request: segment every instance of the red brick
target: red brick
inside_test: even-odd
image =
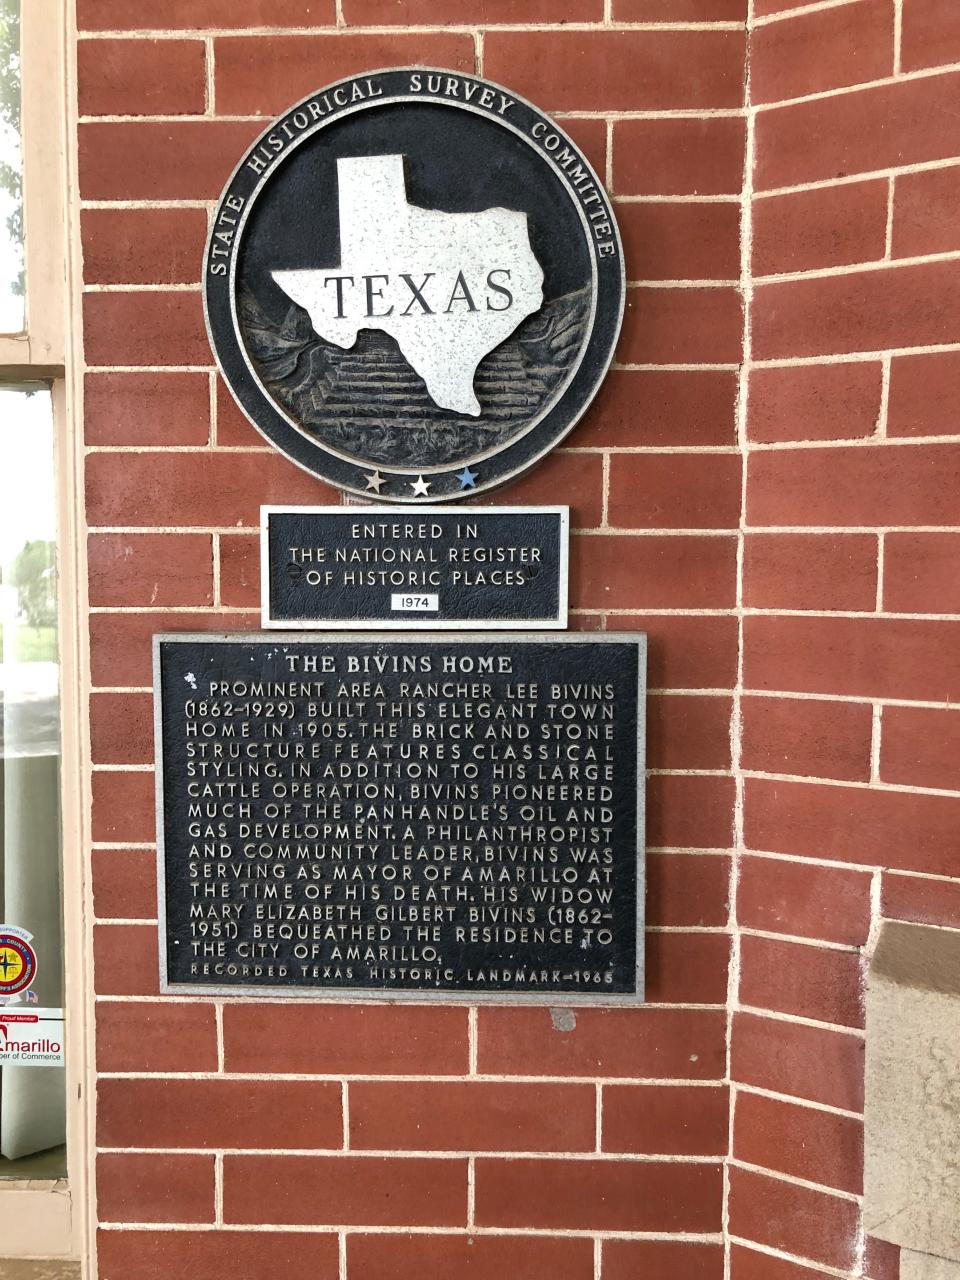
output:
[[[750,459],[747,508],[750,524],[862,525],[875,524],[898,525],[950,523],[955,517],[955,497],[960,474],[960,446],[950,444],[876,445],[753,452]]]
[[[723,1245],[677,1240],[630,1240],[604,1239],[602,1246],[602,1280],[637,1280],[638,1275],[648,1280],[708,1280],[724,1280]]]
[[[744,39],[742,31],[681,30],[488,32],[484,41],[484,75],[508,85],[547,111],[622,111],[733,108],[742,106]],[[557,76],[557,67],[564,67],[564,75]]]
[[[646,632],[648,641],[648,689],[710,688],[730,687],[734,684],[737,655],[735,626],[728,617],[698,617],[694,616],[625,614],[607,617],[607,629],[613,631],[641,630]]]
[[[569,505],[571,524],[574,529],[597,527],[601,522],[603,487],[602,460],[599,455],[571,453],[560,450],[554,452],[516,481],[492,494],[486,495],[479,499],[477,505],[483,506],[507,503],[525,504],[554,503],[558,493],[563,493],[565,503]]]
[[[351,1149],[438,1151],[593,1151],[595,1143],[595,1091],[592,1086],[494,1083],[442,1083],[382,1081],[350,1083],[350,1143]]]
[[[563,131],[567,134],[584,154],[596,173],[603,183],[607,167],[607,121],[601,118],[580,118],[567,116],[561,122]]]
[[[201,445],[207,443],[209,436],[209,380],[205,374],[175,372],[153,373],[88,373],[84,380],[84,414],[85,440],[88,445]]]
[[[101,1231],[98,1238],[99,1280],[168,1280],[171,1275],[189,1275],[190,1280],[220,1280],[225,1275],[241,1276],[243,1280],[274,1280],[279,1274],[286,1280],[337,1280],[339,1272],[338,1241],[335,1233],[276,1233],[261,1229],[253,1233],[219,1229],[213,1231],[193,1232]]]
[[[901,875],[885,871],[882,876],[881,913],[884,918],[956,928],[960,926],[960,883]]]
[[[130,534],[95,534],[88,538],[88,580],[91,606],[129,606],[210,605],[213,601],[212,539],[208,535]]]
[[[343,78],[386,67],[412,65],[448,68],[473,74],[475,67],[474,43],[471,35],[408,33],[366,34],[339,33],[335,34],[274,36],[267,41],[258,35],[217,39],[214,43],[216,106],[220,114],[274,115],[321,86]]]
[[[654,695],[647,700],[647,767],[661,769],[726,769],[730,767],[730,728],[731,700],[725,697],[703,697]]]
[[[466,1159],[394,1158],[346,1156],[226,1156],[224,1160],[223,1210],[225,1223],[261,1223],[267,1214],[275,1223],[297,1225],[466,1226],[467,1168]],[[269,1208],[264,1207],[263,1192],[266,1185],[273,1191]]]
[[[960,61],[960,14],[951,0],[904,0],[901,63],[904,72]]]
[[[144,200],[217,199],[240,156],[262,130],[263,122],[209,120],[174,122],[89,122],[79,125],[79,185],[82,198],[90,200]]]
[[[530,24],[557,22],[556,0],[344,0],[343,10],[345,22],[351,26],[394,26],[489,24]],[[564,7],[563,21],[582,23],[600,21],[603,17],[603,0],[567,0]]]
[[[89,283],[153,283],[166,284],[199,282],[207,224],[205,211],[198,209],[124,209],[98,208],[84,210],[81,215],[84,279]]]
[[[752,269],[757,276],[803,271],[882,259],[885,252],[888,196],[888,182],[880,181],[846,184],[771,197],[755,201],[753,207]],[[819,17],[847,11],[848,7],[810,15]]]
[[[130,1154],[101,1154],[96,1160],[97,1211],[100,1222],[133,1222],[212,1223],[214,1218],[214,1157],[210,1155]]]
[[[465,1074],[467,1066],[467,1026],[465,1009],[367,1006],[270,1005],[254,1008],[228,1004],[224,1010],[225,1070],[246,1073],[341,1074]]]
[[[724,286],[714,287],[653,288],[641,286],[628,290],[623,331],[618,349],[618,359],[623,363],[654,364],[695,363],[738,363],[742,354],[742,311],[740,295],[736,289]]]
[[[859,4],[826,9],[755,27],[751,39],[750,81],[751,101],[758,104],[785,100],[881,78],[893,74],[894,22],[893,0],[862,0]]]
[[[209,365],[212,358],[204,324],[200,293],[192,291],[129,291],[85,295],[83,302],[85,357],[90,365]]]
[[[752,689],[788,689],[799,692],[830,693],[857,697],[892,698],[951,701],[960,697],[960,626],[957,622],[898,619],[789,617],[753,616],[745,622],[745,684]]]
[[[747,1248],[735,1242],[731,1249],[731,1263],[730,1280],[832,1280],[830,1273],[811,1268]]]
[[[872,535],[796,534],[749,534],[745,541],[744,578],[744,600],[747,607],[760,609],[869,610],[875,607],[877,582],[878,540]]]
[[[960,166],[950,168],[900,175],[896,178],[893,222],[893,257],[907,257],[953,251],[960,248],[960,232],[957,225],[956,210],[960,195]]]
[[[111,849],[92,850],[92,865],[95,912],[98,919],[154,920],[157,914],[156,873],[156,856],[153,850]]]
[[[117,843],[138,843],[151,841],[154,837],[155,808],[154,771],[113,771],[97,771],[92,778],[92,833],[94,841]]]
[[[713,537],[636,537],[603,535],[571,538],[571,571],[570,602],[572,608],[730,608],[735,603],[735,569],[736,547],[733,538]]]
[[[266,438],[255,428],[237,403],[219,374],[216,379],[216,442],[218,446],[228,446],[259,447],[267,450],[271,447]]]
[[[155,925],[101,924],[94,928],[95,989],[98,995],[157,995],[159,991],[159,971],[157,929]]]
[[[747,9],[746,0],[614,0],[613,17],[616,22],[691,21],[702,22],[712,21],[737,21],[746,19]]]
[[[90,696],[91,759],[98,764],[130,764],[153,763],[153,701],[150,695],[97,693]]]
[[[78,0],[77,19],[80,30],[190,29],[332,25],[335,20],[334,0],[285,0],[281,7],[272,0],[155,0],[149,7],[131,6],[128,0]]]
[[[808,4],[810,0],[754,0],[755,17],[762,17],[774,14],[785,13],[799,7],[803,7]]]
[[[647,842],[654,847],[691,848],[729,848],[732,836],[734,790],[732,778],[726,777],[676,774],[672,775],[655,775],[647,781]]]
[[[603,1091],[603,1118],[602,1149],[606,1152],[694,1156],[727,1155],[729,1109],[727,1089],[723,1087],[645,1086],[607,1086]]]
[[[893,357],[891,371],[887,429],[890,436],[957,434],[956,406],[960,397],[960,352],[943,352],[922,355]]]
[[[648,931],[645,940],[646,999],[652,1003],[722,1004],[726,1002],[730,948],[730,939],[726,933],[670,932]]]
[[[960,798],[866,788],[857,788],[749,779],[746,787],[745,820],[747,846],[756,849],[846,862],[859,865],[891,867],[934,875],[956,875],[956,834],[960,811]]]
[[[574,1011],[575,1027],[569,1031],[556,1030],[548,1009],[482,1008],[479,1012],[479,1071],[485,1074],[603,1076],[672,1079],[720,1079],[724,1071],[724,1015],[722,1011],[662,1009],[578,1009]]]
[[[740,279],[739,221],[741,212],[736,204],[686,202],[673,204],[665,202],[618,203],[616,215],[623,241],[627,275],[630,280]]]
[[[735,1106],[733,1157],[743,1162],[857,1195],[862,1191],[863,1147],[863,1123],[859,1120],[738,1090]]]
[[[885,608],[897,612],[960,613],[960,535],[946,532],[915,533],[895,532],[886,534],[884,568],[883,601]]]
[[[97,1133],[101,1147],[221,1148],[225,1147],[310,1149],[342,1147],[343,1141],[341,1110],[341,1086],[336,1082],[201,1080],[179,1080],[101,1079],[98,1084]]]
[[[872,708],[867,704],[751,697],[743,699],[743,732],[741,762],[743,768],[751,771],[869,782],[872,730]]]
[[[731,1076],[735,1081],[852,1111],[862,1111],[864,1039],[850,1033],[819,1028],[739,1012],[734,1015],[731,1045]]]
[[[220,539],[220,596],[222,604],[229,606],[257,608],[260,604],[260,558],[259,537],[255,535],[237,537],[222,535]]]
[[[863,438],[875,433],[880,412],[882,368],[879,362],[845,362],[833,365],[776,366],[753,368],[749,380],[749,407],[747,429],[750,439],[762,442],[779,442],[797,440]]]
[[[654,854],[647,854],[646,912],[648,924],[652,926],[697,927],[723,927],[727,924],[730,869],[729,858],[720,855]]]
[[[735,529],[739,525],[741,502],[741,464],[739,456],[732,454],[645,454],[617,454],[611,459],[608,522],[618,528]]]
[[[883,709],[881,736],[880,777],[885,782],[960,791],[960,711],[900,706],[888,706]]]
[[[723,370],[701,370],[681,371],[647,369],[643,370],[613,370],[607,376],[595,400],[569,440],[574,447],[734,445],[735,441],[736,373]]]
[[[863,1274],[871,1280],[900,1280],[900,1250],[898,1246],[867,1236],[864,1243],[864,1255]]]
[[[852,1271],[856,1252],[858,1216],[858,1205],[853,1201],[840,1199],[822,1192],[734,1167],[730,1170],[730,1230],[733,1235],[845,1271]]]
[[[97,454],[87,459],[87,513],[92,526],[210,525],[259,527],[259,504],[284,501],[288,503],[329,503],[335,492],[275,452],[263,455],[222,451],[186,455],[179,453]]]
[[[871,915],[870,899],[871,878],[869,874],[806,863],[796,863],[778,859],[744,856],[740,862],[737,892],[737,919],[742,926],[767,932],[815,938],[850,945],[864,945],[869,932]]]
[[[605,1161],[597,1160],[496,1160],[480,1158],[475,1164],[476,1225],[651,1232],[707,1232],[720,1230],[722,1193],[722,1167],[715,1164]]]
[[[215,1013],[212,1003],[194,1005],[164,1001],[155,1003],[102,1001],[96,1007],[96,1054],[98,1071],[105,1072],[217,1071],[217,1047]]]
[[[739,1000],[743,1005],[770,1010],[843,1026],[858,1027],[863,1025],[861,961],[858,953],[752,936],[742,936],[741,943]]]
[[[201,114],[205,111],[206,79],[204,42],[197,40],[139,40],[99,39],[94,41],[82,40],[77,45],[78,104],[80,115],[176,115]]]
[[[907,80],[761,112],[757,117],[755,187],[760,190],[846,176],[907,164],[917,164],[955,156],[960,152],[960,119],[952,107],[960,90],[960,72],[940,76]],[[877,128],[877,120],[885,122],[882,129]]]
[[[754,290],[753,333],[756,359],[864,351],[907,346],[960,342],[960,262],[939,261],[760,285]]]
[[[613,187],[618,195],[739,195],[743,183],[745,144],[745,127],[743,119],[736,117],[678,117],[615,121],[613,132]]]
[[[91,651],[91,678],[94,686],[152,686],[152,637],[159,632],[222,631],[254,629],[259,625],[259,614],[218,613],[204,612],[113,614],[91,614],[89,620]]]
[[[525,1280],[593,1280],[593,1243],[589,1239],[523,1236],[376,1234],[350,1233],[347,1237],[347,1274],[367,1280],[421,1280],[425,1276],[455,1276],[470,1280],[501,1280],[504,1275],[522,1275]]]

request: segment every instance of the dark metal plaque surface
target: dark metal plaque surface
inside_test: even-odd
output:
[[[641,635],[519,637],[478,634],[391,637],[368,634],[301,637],[276,633],[269,636],[169,635],[155,639],[155,683],[161,989],[173,991],[431,999],[617,1003],[643,999],[643,827],[645,638]]]
[[[568,508],[419,508],[265,507],[261,509],[262,622],[265,627],[325,628],[450,629],[473,623],[487,629],[564,628],[567,620]]]
[[[522,475],[568,433],[591,402],[609,366],[621,328],[626,271],[612,202],[582,151],[555,121],[508,89],[467,74],[419,67],[397,67],[368,72],[320,88],[282,114],[240,156],[212,218],[201,276],[211,346],[229,389],[256,429],[300,467],[364,499],[429,506],[486,491]]]

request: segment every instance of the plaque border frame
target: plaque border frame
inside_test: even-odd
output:
[[[570,513],[570,505],[498,505],[481,507],[364,505],[360,506],[264,504],[260,508],[260,559],[261,627],[266,630],[330,631],[455,631],[467,627],[472,630],[495,631],[565,630],[568,626]],[[465,521],[475,516],[494,515],[555,514],[559,516],[558,597],[557,616],[548,618],[489,619],[477,618],[442,621],[431,617],[380,618],[371,620],[314,618],[310,619],[273,619],[270,615],[269,517],[275,513],[317,514],[388,519],[393,515],[402,520],[431,516],[458,517]]]
[[[301,1003],[378,1004],[523,1005],[545,1007],[585,1006],[602,1007],[637,1007],[645,1004],[646,797],[646,713],[647,635],[642,632],[606,632],[526,633],[526,639],[543,644],[634,644],[638,652],[637,688],[635,906],[636,946],[635,990],[630,992],[466,992],[458,990],[407,990],[358,987],[323,988],[204,984],[169,982],[167,972],[167,935],[161,667],[161,645],[175,643],[282,644],[285,639],[293,645],[308,642],[303,633],[253,632],[243,633],[194,632],[157,633],[152,637],[153,655],[159,990],[161,996],[178,994],[268,1002],[279,999]],[[522,639],[516,632],[492,636],[484,632],[422,633],[409,637],[410,644],[515,643]],[[330,643],[400,643],[396,633],[338,632],[329,637]],[[321,632],[311,637],[320,643],[327,637]]]

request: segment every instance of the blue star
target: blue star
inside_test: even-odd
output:
[[[474,487],[477,476],[477,474],[471,471],[466,465],[463,472],[459,473],[457,478],[460,482],[461,490]]]

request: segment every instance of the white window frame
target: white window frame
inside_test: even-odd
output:
[[[47,381],[52,385],[57,496],[58,624],[60,683],[64,984],[68,1177],[60,1180],[11,1179],[0,1182],[0,1258],[36,1258],[80,1261],[85,1275],[93,1275],[95,1220],[92,1168],[94,1108],[91,901],[88,867],[90,790],[86,732],[86,584],[83,551],[82,436],[78,425],[82,391],[72,350],[81,331],[80,291],[74,286],[79,260],[79,221],[76,172],[75,23],[69,0],[21,0],[21,117],[25,267],[24,329],[19,334],[0,334],[0,382]]]

